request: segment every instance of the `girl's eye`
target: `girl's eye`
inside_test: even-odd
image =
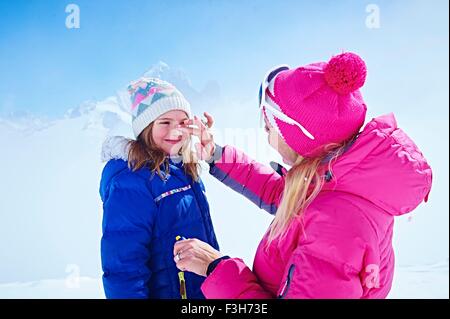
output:
[[[166,125],[171,124],[167,121],[163,122],[159,122],[159,124],[161,124]]]

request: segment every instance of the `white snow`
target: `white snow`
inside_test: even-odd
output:
[[[0,148],[3,152],[0,158],[0,219],[0,298],[104,298],[101,282],[100,249],[102,206],[98,191],[101,172],[104,165],[101,161],[101,146],[107,136],[121,135],[132,138],[129,114],[124,109],[123,90],[102,101],[87,101],[77,108],[69,110],[62,119],[48,120],[29,116],[17,118],[0,119]],[[429,204],[421,206],[416,212],[417,217],[412,220],[400,219],[396,226],[395,249],[400,250],[391,298],[449,298],[448,273],[448,196],[444,186],[448,181],[442,180],[442,184],[435,184]],[[258,124],[257,109],[254,101],[229,101],[219,98],[220,87],[212,81],[200,92],[192,88],[187,77],[180,70],[171,70],[165,63],[160,63],[146,73],[160,76],[174,82],[182,92],[187,92],[197,115],[207,110],[216,117],[216,142],[236,145],[258,160],[267,164],[272,160],[280,160],[278,155],[266,145],[264,135],[254,126]],[[256,248],[272,217],[204,172],[202,177],[205,184],[217,235],[222,251],[226,254],[243,258],[250,267]]]
[[[21,283],[16,283],[16,282],[0,285],[0,298],[5,299],[104,299],[105,297],[101,280],[87,277],[81,277],[74,283],[68,282],[68,280],[64,279],[45,280]]]
[[[388,297],[388,298],[399,299],[449,299],[449,261],[448,259],[439,263],[431,265],[408,266],[404,267],[397,267],[394,277],[393,286]]]

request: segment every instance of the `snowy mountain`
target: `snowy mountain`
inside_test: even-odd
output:
[[[68,297],[102,298],[100,254],[102,207],[98,191],[101,172],[104,164],[100,160],[101,144],[107,136],[116,135],[133,137],[123,88],[101,101],[88,101],[75,108],[68,110],[62,118],[50,120],[26,114],[14,115],[0,120],[0,147],[4,152],[0,160],[0,195],[1,238],[0,245],[0,298],[23,297],[27,298]],[[228,101],[220,96],[220,85],[212,80],[201,91],[193,88],[189,79],[182,71],[172,69],[161,61],[143,75],[163,78],[175,84],[189,99],[197,115],[207,110],[216,117],[216,139],[219,144],[229,143],[244,149],[259,161],[267,163],[272,160],[280,160],[277,154],[265,145],[266,137],[259,131],[256,107],[253,100]],[[202,177],[207,189],[213,221],[222,251],[226,254],[242,257],[251,267],[258,242],[273,218],[230,190],[204,172]],[[448,293],[448,259],[440,267],[426,267],[424,272],[419,268],[403,268],[406,272],[399,272],[399,283],[413,282],[422,273],[427,273],[423,280],[434,289],[438,298]],[[436,261],[426,258],[418,259],[413,240],[425,230],[420,226],[416,230],[402,233],[407,239],[395,243],[404,251],[399,263],[405,266],[412,260]],[[408,297],[408,291],[419,291],[406,283],[393,292],[396,297]],[[400,220],[400,228],[411,222]],[[81,280],[70,285],[72,278]],[[446,285],[442,286],[442,278],[447,278]]]

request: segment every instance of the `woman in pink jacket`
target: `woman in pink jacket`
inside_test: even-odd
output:
[[[285,163],[292,167],[288,170],[274,170],[256,162],[232,146],[221,147],[215,144],[208,130],[214,120],[205,112],[208,121],[207,126],[196,118],[187,124],[199,125],[200,129],[185,128],[187,132],[201,137],[198,151],[207,159],[211,158],[210,171],[215,177],[275,216],[257,250],[252,271],[240,258],[230,258],[197,239],[188,239],[176,243],[174,247],[174,259],[179,269],[207,276],[201,288],[206,298],[385,298],[390,291],[394,272],[394,254],[392,244],[394,217],[410,212],[428,197],[431,188],[432,176],[431,168],[416,145],[397,125],[394,115],[390,114],[373,119],[360,130],[365,120],[366,106],[359,90],[365,82],[366,68],[364,61],[356,54],[344,53],[334,57],[327,63],[316,63],[294,69],[279,67],[268,73],[262,84],[260,94],[260,107],[265,120],[269,143],[280,153]]]

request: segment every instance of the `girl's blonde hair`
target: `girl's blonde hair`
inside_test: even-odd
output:
[[[274,219],[269,229],[267,246],[274,240],[278,238],[282,239],[286,233],[293,219],[302,217],[306,209],[320,192],[324,183],[326,176],[326,171],[332,176],[331,168],[332,164],[345,150],[354,138],[340,144],[336,143],[327,145],[324,149],[323,155],[312,158],[305,158],[298,156],[292,167],[286,174],[283,194]]]
[[[169,159],[167,154],[166,154],[157,146],[152,137],[152,131],[154,123],[151,123],[137,138],[136,140],[130,140],[129,145],[128,164],[130,169],[134,171],[138,170],[146,165],[152,172],[156,172],[163,180],[164,177],[161,171],[161,166],[164,165],[164,171],[166,175],[169,173]],[[191,176],[194,181],[198,181],[200,174],[200,165],[195,153],[191,151],[190,144],[191,139],[188,137],[181,148],[178,154],[181,156],[185,173]]]

